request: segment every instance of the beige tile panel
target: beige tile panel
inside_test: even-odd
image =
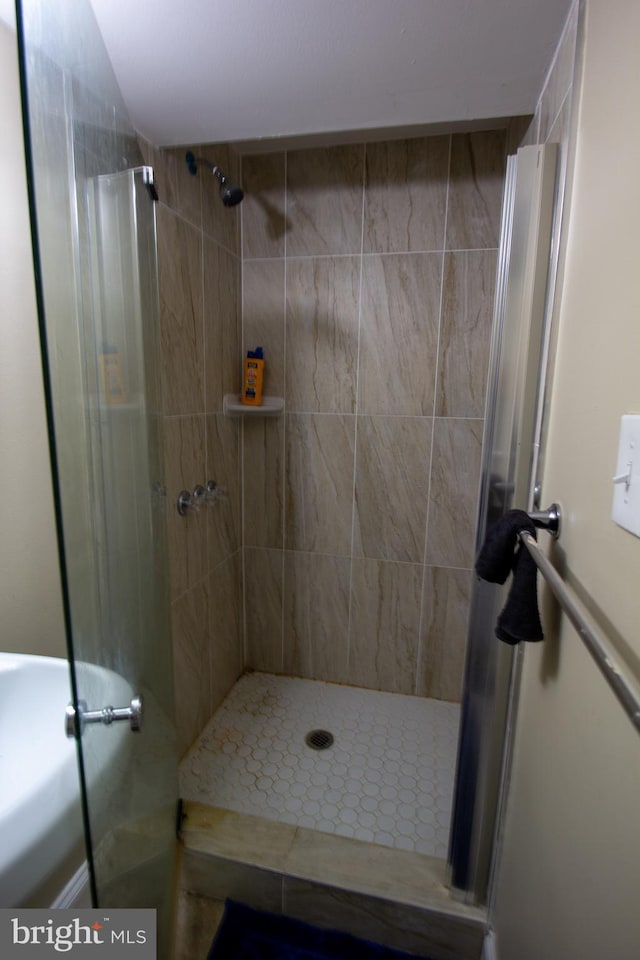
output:
[[[173,602],[171,609],[176,715],[178,753],[181,757],[199,734],[211,713],[211,701],[208,630],[209,626],[208,605],[208,592],[206,583],[201,582]]]
[[[561,155],[567,153],[570,129],[571,105],[572,94],[569,94],[565,99],[553,125],[550,131],[546,142],[551,143],[558,143],[560,146],[559,151],[558,164],[561,164]]]
[[[244,521],[243,544],[247,546],[283,548],[283,508],[284,434],[284,418],[256,418],[246,419],[243,425],[244,501]]]
[[[161,344],[165,414],[192,414],[204,411],[204,361],[202,283],[202,256],[200,235],[194,228],[161,205],[158,209],[158,262]],[[180,251],[181,256],[176,256],[176,250]]]
[[[282,913],[282,878],[280,874],[235,862],[234,860],[186,850],[184,855],[181,884],[183,889],[201,896],[216,900],[234,899],[255,908],[271,912]]]
[[[357,686],[409,694],[414,694],[417,661],[422,567],[416,564],[395,563],[373,560],[353,559],[352,566],[350,646],[349,651],[349,682]]]
[[[351,892],[284,877],[283,913],[321,927],[341,930],[373,942],[429,957],[433,960],[480,960],[484,932],[482,924],[478,919],[462,919]]]
[[[200,166],[197,175],[202,185],[202,224],[204,232],[236,256],[240,256],[240,205],[225,207],[220,196],[219,183],[206,167]],[[202,156],[221,168],[230,183],[234,185],[240,185],[240,161],[234,150],[226,144],[207,144],[200,148]]]
[[[421,696],[456,702],[460,702],[462,690],[472,575],[472,571],[432,567],[425,567],[423,587],[421,642],[416,693]]]
[[[445,255],[442,314],[439,349],[436,410],[436,416],[482,418],[484,414],[497,259],[497,251],[489,250],[449,254]]]
[[[287,158],[287,256],[338,254],[359,254],[361,250],[362,231],[363,181],[364,148],[361,144],[289,152]]]
[[[208,412],[221,411],[223,407],[223,396],[227,393],[239,392],[241,381],[240,357],[241,345],[241,318],[240,314],[241,278],[240,261],[217,243],[205,237],[203,244],[204,266],[204,328],[205,350],[206,406]]]
[[[442,906],[449,896],[446,864],[440,859],[360,841],[299,827],[286,857],[284,868],[287,875],[301,879],[312,879],[318,883],[420,906]]]
[[[406,254],[383,256],[366,256],[363,261],[362,308],[360,331],[359,390],[359,412],[372,414],[432,416],[433,412],[439,315],[442,259],[441,254]]]
[[[138,142],[146,164],[153,167],[154,175],[154,182],[159,198],[159,202],[175,210],[177,206],[177,182],[176,157],[173,151],[157,148],[140,136],[138,136]]]
[[[208,629],[211,684],[211,699],[209,715],[214,713],[243,671],[242,602],[242,577],[241,554],[238,552],[213,569],[209,577],[209,618]]]
[[[361,262],[358,257],[291,259],[287,260],[286,301],[286,409],[291,412],[355,413],[358,342],[358,315]]]
[[[574,64],[577,32],[578,4],[575,4],[570,18],[567,23],[561,43],[556,53],[556,57],[540,101],[540,125],[539,136],[541,144],[547,142],[551,130],[573,81]]]
[[[506,145],[506,152],[507,156],[515,154],[520,146],[524,145],[524,141],[529,142],[535,142],[528,139],[532,134],[533,115],[524,115],[511,118],[507,126]]]
[[[352,503],[355,421],[353,416],[312,414],[286,414],[286,497],[285,548],[330,554],[336,556],[348,556],[351,548]]]
[[[240,863],[283,873],[289,878],[337,888],[348,892],[438,911],[443,914],[477,923],[482,922],[484,911],[453,900],[448,885],[448,871],[444,860],[294,826],[187,800],[182,809],[186,815],[180,834],[186,851],[233,859]]]
[[[452,139],[451,169],[447,223],[447,249],[461,249],[494,248],[498,246],[505,160],[506,130],[497,130],[465,134],[455,134]]]
[[[265,360],[263,392],[270,395],[284,396],[284,343],[285,321],[285,264],[282,260],[243,262],[243,355],[259,346],[263,347]],[[238,361],[242,369],[242,359],[238,356]]]
[[[242,221],[242,246],[243,258],[284,257],[285,240],[285,153],[258,156],[247,156],[242,158],[242,184],[245,194],[241,209]]]
[[[200,416],[186,417],[171,417],[165,419],[165,452],[167,495],[167,528],[170,569],[171,593],[173,600],[204,578],[208,570],[207,545],[207,517],[201,513],[191,513],[183,517],[178,514],[176,504],[179,493],[185,489],[191,492],[196,483],[201,483],[205,474],[205,416]]]
[[[349,622],[350,559],[297,552],[285,552],[284,645],[284,671],[290,675],[340,683],[347,682],[347,657]]]
[[[283,588],[282,565],[282,551],[260,549],[245,547],[244,552],[246,643],[246,667],[267,672],[279,673],[283,672],[282,629],[282,592]]]
[[[173,960],[192,960],[196,957],[206,958],[224,911],[224,902],[203,897],[180,890],[177,897],[175,941]]]
[[[183,807],[186,814],[182,827],[181,834],[186,850],[233,859],[246,864],[283,872],[298,829],[295,826],[189,801]]]
[[[366,173],[364,245],[365,252],[395,252],[437,250],[443,250],[449,156],[449,135],[367,144],[365,166]]]
[[[171,158],[171,164],[175,172],[175,183],[176,197],[175,210],[198,230],[202,231],[202,172],[198,171],[195,177],[191,175],[186,164],[186,152],[190,150],[197,156],[202,156],[203,147],[199,145],[174,148],[167,151]]]
[[[476,520],[479,483],[483,422],[479,420],[449,419],[436,419],[434,423],[434,436],[427,536],[426,563],[433,565],[472,568],[474,560],[474,535]]]
[[[358,417],[356,468],[354,541],[353,546],[354,556],[419,563],[423,562],[429,485],[428,468],[431,447],[432,419],[409,417],[363,417]]]
[[[239,444],[240,425],[237,420],[226,417],[222,414],[211,414],[206,417],[206,441],[207,453],[205,473],[198,482],[204,484],[209,480],[215,481],[220,489],[220,496],[214,501],[209,501],[202,509],[207,526],[208,550],[209,570],[240,549],[240,498],[241,494]]]

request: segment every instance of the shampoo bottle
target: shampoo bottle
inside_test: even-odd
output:
[[[125,388],[120,354],[115,346],[103,344],[99,357],[101,376],[101,389],[103,402],[109,405],[126,403],[128,398]]]
[[[243,390],[241,400],[243,404],[258,406],[262,405],[262,397],[264,366],[263,351],[263,347],[258,347],[252,351],[248,351],[244,364]]]

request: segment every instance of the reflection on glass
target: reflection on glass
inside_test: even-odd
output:
[[[158,907],[160,934],[170,915],[177,788],[165,544],[158,348],[158,312],[155,210],[148,188],[149,170],[144,167],[88,1],[23,0],[18,12],[22,68],[27,94],[31,173],[34,186],[44,337],[46,344],[71,625],[71,643],[78,699],[86,701],[89,709],[102,709],[83,664],[100,665],[120,675],[145,702],[145,718],[141,734],[130,733],[110,766],[111,774],[96,791],[92,772],[101,767],[114,730],[96,723],[85,729],[81,746],[95,888],[99,905]]]

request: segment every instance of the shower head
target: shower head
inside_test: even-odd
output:
[[[219,182],[219,190],[222,201],[225,206],[230,207],[237,205],[242,201],[244,195],[241,188],[230,183],[227,178],[219,167],[204,158],[196,158],[193,153],[190,151],[186,153],[185,159],[189,172],[193,177],[197,174],[198,164],[204,165]]]

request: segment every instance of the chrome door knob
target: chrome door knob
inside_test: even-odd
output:
[[[82,736],[86,723],[101,723],[107,726],[116,721],[129,721],[131,730],[137,732],[141,730],[143,717],[143,697],[137,696],[132,699],[129,707],[115,708],[109,705],[99,710],[89,711],[85,701],[79,701],[77,712],[72,702],[68,704],[65,713],[65,732],[68,738]]]

